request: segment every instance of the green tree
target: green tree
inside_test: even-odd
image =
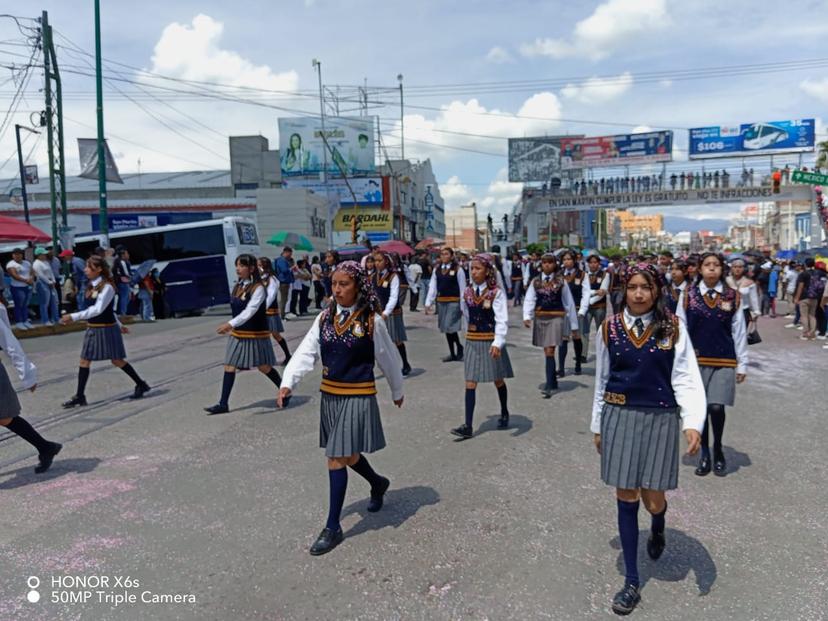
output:
[[[527,252],[531,254],[534,253],[543,254],[546,250],[546,245],[539,243],[532,243],[527,245]]]
[[[821,169],[828,168],[828,141],[820,141],[817,146],[817,156],[816,160],[815,165],[817,169]]]

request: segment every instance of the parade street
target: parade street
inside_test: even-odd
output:
[[[379,400],[388,446],[370,459],[392,482],[381,512],[366,513],[369,488],[360,477],[351,477],[342,520],[346,540],[328,556],[312,557],[307,552],[323,523],[329,497],[324,453],[319,447],[319,368],[299,386],[288,409],[275,410],[276,389],[254,369],[239,375],[227,415],[206,416],[202,408],[217,402],[225,340],[214,329],[228,317],[216,311],[201,317],[134,325],[125,340],[130,361],[153,388],[143,400],[131,402],[123,374],[107,363],[96,363],[87,389],[88,407],[65,411],[59,405],[74,393],[81,332],[22,341],[41,377],[36,393],[19,393],[24,415],[46,436],[65,445],[50,471],[35,476],[37,457],[31,447],[6,431],[0,437],[0,482],[4,527],[0,533],[0,619],[217,619],[610,619],[609,603],[622,580],[624,567],[617,532],[615,491],[602,483],[589,425],[593,391],[594,355],[580,376],[571,375],[572,353],[559,393],[542,400],[543,361],[516,309],[510,309],[509,351],[516,377],[508,382],[511,429],[497,430],[497,395],[491,383],[479,387],[474,439],[459,442],[448,431],[463,422],[463,364],[440,362],[448,349],[432,315],[406,313],[412,374],[406,379],[404,408],[395,409],[385,380],[378,381]],[[695,477],[696,458],[682,460],[679,490],[668,493],[667,548],[659,562],[651,561],[644,552],[650,517],[642,510],[639,517],[642,596],[636,619],[823,619],[828,617],[828,516],[824,370],[828,361],[821,342],[802,342],[782,317],[758,322],[764,343],[751,347],[748,378],[728,412],[725,446],[729,475]],[[286,331],[293,352],[311,324],[311,317],[287,322]],[[38,581],[39,602],[26,598]]]

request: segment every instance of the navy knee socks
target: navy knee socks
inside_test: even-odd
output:
[[[272,367],[265,375],[275,386],[279,387],[281,383],[281,377],[277,370]]]
[[[76,396],[81,397],[85,396],[85,387],[88,381],[90,373],[90,367],[79,367],[78,375],[77,388]]]
[[[574,347],[576,366],[576,371],[580,370],[581,366],[581,362],[583,354],[583,341],[580,339],[574,339]],[[566,345],[566,343],[563,344]]]
[[[472,427],[474,411],[475,407],[476,389],[471,389],[467,388],[465,392],[465,423],[468,427]]]
[[[143,383],[143,381],[131,365],[130,363],[127,363],[120,369],[124,372],[134,381],[137,386]]]
[[[637,518],[639,509],[640,501],[628,502],[617,499],[618,515],[618,525],[625,566],[625,578],[626,583],[638,586],[640,581],[638,572],[637,559],[638,539],[639,535]]]
[[[507,398],[508,394],[507,387],[505,383],[497,388],[496,386],[501,409],[501,416],[508,416]]]
[[[13,418],[11,422],[6,427],[11,431],[29,443],[37,449],[40,454],[48,451],[50,447],[50,443],[41,436],[26,420],[18,416]]]
[[[659,534],[664,532],[665,528],[665,516],[667,509],[667,504],[665,500],[664,509],[660,513],[656,514],[652,514],[651,531],[655,534]]]
[[[373,488],[377,487],[381,481],[381,477],[376,473],[366,458],[360,454],[359,460],[351,466],[352,469],[366,480],[371,486]]]
[[[561,345],[558,348],[558,367],[563,370],[565,367],[565,362],[568,352],[568,341],[563,341]]]
[[[225,371],[223,377],[221,395],[219,403],[225,407],[229,407],[229,397],[233,387],[236,373]]]
[[[556,372],[556,364],[554,356],[546,356],[545,359],[546,385],[547,390],[557,389],[558,388]]]
[[[340,468],[342,469],[329,470],[329,482],[330,486],[329,507],[329,512],[326,525],[326,528],[336,531],[340,529],[340,517],[346,495],[348,478],[347,468]]]

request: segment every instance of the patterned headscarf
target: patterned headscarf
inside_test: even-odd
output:
[[[369,309],[375,312],[381,312],[381,308],[379,300],[376,294],[372,283],[365,269],[356,261],[348,260],[340,263],[335,267],[334,271],[341,271],[353,278],[357,286],[357,300],[361,299],[365,302]]]
[[[481,263],[484,267],[486,271],[485,281],[488,288],[493,289],[497,286],[497,279],[495,273],[495,268],[493,258],[488,253],[481,253],[474,256],[471,260],[472,262],[476,261]],[[470,286],[474,286],[473,282],[470,278],[469,283]]]
[[[375,248],[373,251],[373,255],[381,255],[383,258],[387,269],[389,273],[394,273],[396,270],[396,264],[392,253],[383,250],[379,248]],[[379,274],[379,269],[377,268],[375,262],[375,269],[377,270],[377,274]]]

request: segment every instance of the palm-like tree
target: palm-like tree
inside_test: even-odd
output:
[[[822,141],[817,144],[818,150],[815,165],[817,169],[828,168],[828,141]]]

